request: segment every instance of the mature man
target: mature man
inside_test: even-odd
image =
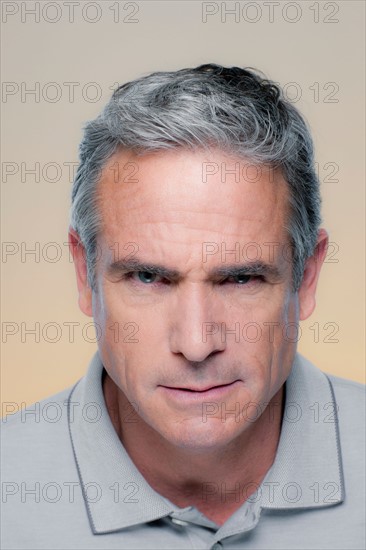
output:
[[[320,225],[319,184],[314,170],[312,142],[307,126],[298,111],[283,98],[278,87],[252,71],[210,64],[174,72],[154,73],[119,87],[101,115],[86,126],[80,150],[80,164],[72,191],[72,212],[69,239],[75,263],[80,309],[95,320],[99,347],[85,376],[74,386],[40,403],[42,409],[68,410],[53,423],[46,414],[35,422],[23,412],[6,419],[7,455],[3,477],[4,548],[116,549],[121,548],[339,549],[364,548],[363,385],[325,374],[297,353],[298,323],[313,313],[318,276],[326,254],[328,237]]]

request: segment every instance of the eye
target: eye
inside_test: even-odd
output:
[[[249,274],[242,273],[240,274],[231,276],[225,279],[220,283],[223,284],[227,284],[227,283],[239,286],[251,286],[264,280],[262,276],[249,275]]]
[[[145,284],[150,284],[156,282],[157,277],[158,277],[156,273],[151,272],[147,271],[139,271],[134,274],[137,275],[139,281]]]
[[[157,285],[161,283],[168,283],[168,281],[163,277],[152,271],[144,271],[138,270],[140,271],[133,271],[126,273],[123,277],[123,279],[131,281],[132,284],[137,285],[149,286],[153,286]]]
[[[221,284],[229,283],[233,284],[244,285],[251,281],[252,278],[253,280],[253,276],[243,273],[241,274],[235,275],[227,277],[228,278],[221,280]]]
[[[235,281],[235,283],[242,285],[246,284],[251,280],[252,276],[244,274],[240,274],[231,278]]]

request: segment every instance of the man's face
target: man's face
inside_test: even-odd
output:
[[[92,316],[101,330],[99,349],[104,366],[111,378],[143,420],[166,440],[179,447],[195,450],[222,448],[243,433],[279,390],[289,374],[296,349],[296,326],[300,316],[308,316],[315,289],[306,287],[299,294],[292,291],[292,268],[285,225],[288,220],[288,188],[281,175],[263,167],[258,171],[241,159],[230,157],[219,151],[210,153],[199,151],[175,150],[136,157],[132,152],[120,151],[109,160],[99,183],[100,205],[104,228],[98,239],[101,255],[96,270],[97,292],[93,293],[79,281],[81,309]],[[240,174],[228,173],[236,167]]]

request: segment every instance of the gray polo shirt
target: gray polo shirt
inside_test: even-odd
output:
[[[115,432],[105,404],[102,388],[103,366],[97,351],[86,374],[77,384],[2,420],[2,549],[9,549],[221,549],[365,549],[365,500],[364,385],[325,374],[298,353],[286,385],[286,400],[279,444],[274,463],[261,484],[250,497],[222,526],[218,526],[192,506],[180,508],[153,490],[132,462]],[[235,491],[250,491],[249,487],[226,487],[221,499],[237,498]],[[222,490],[213,480],[207,491]]]

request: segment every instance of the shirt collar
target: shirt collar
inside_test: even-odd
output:
[[[330,379],[309,361],[297,353],[289,376],[286,382],[286,398],[280,438],[274,462],[262,483],[262,508],[283,509],[310,508],[324,507],[337,504],[344,501],[344,485],[338,422],[338,409]]]
[[[94,534],[111,532],[138,524],[156,520],[170,514],[173,510],[163,498],[151,488],[135,466],[121,443],[113,426],[105,403],[102,385],[103,366],[98,352],[96,352],[85,375],[74,387],[70,395],[68,404],[70,436],[90,523]]]
[[[280,439],[274,463],[260,486],[260,508],[288,509],[327,506],[343,502],[344,491],[336,409],[332,388],[326,375],[297,353],[291,372],[286,382],[286,399]],[[177,507],[153,490],[133,463],[120,441],[113,426],[105,403],[102,385],[103,365],[98,350],[91,361],[86,375],[73,387],[68,400],[68,417],[71,441],[89,519],[94,534],[107,533],[177,514]],[[180,514],[189,513],[192,507],[180,509]]]

